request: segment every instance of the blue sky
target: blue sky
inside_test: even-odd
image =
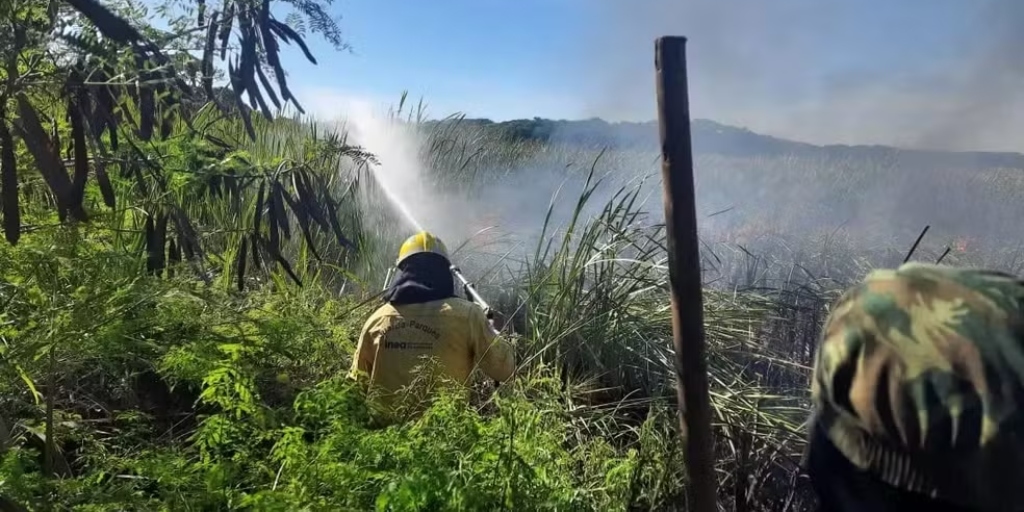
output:
[[[459,111],[472,115],[504,119],[540,115],[575,117],[581,105],[574,105],[573,80],[565,76],[565,59],[578,55],[581,42],[576,39],[589,16],[581,0],[519,0],[513,1],[477,0],[412,1],[388,0],[350,0],[336,3],[332,9],[342,17],[340,24],[353,48],[351,53],[339,53],[323,42],[313,43],[313,53],[324,61],[320,66],[307,65],[294,51],[290,53],[289,65],[298,88],[315,94],[329,92],[394,102],[405,89],[415,98],[423,97],[432,115],[443,116]]]
[[[687,35],[701,20],[687,20],[688,9],[669,7],[670,1],[621,0],[622,6],[636,2],[642,8],[615,7],[613,0],[343,0],[332,5],[354,53],[339,53],[314,37],[310,42],[322,65],[308,65],[293,51],[287,58],[297,84],[370,96],[397,97],[404,88],[442,108],[477,111],[470,114],[499,118],[541,116],[576,117],[586,114],[585,98],[574,98],[581,89],[592,94],[586,79],[602,75],[602,51],[587,48],[609,43],[621,48],[612,55],[608,72],[626,68],[638,75],[635,80],[652,85],[652,40],[658,33]],[[756,14],[731,13],[728,7],[706,9],[713,27],[740,27],[745,33],[715,34],[710,52],[732,54],[737,63],[722,62],[718,66],[736,66],[738,78],[755,57],[762,62],[755,71],[766,99],[781,98],[814,89],[871,79],[941,62],[963,44],[959,37],[970,30],[974,11],[967,0],[813,0],[837,6],[826,9],[806,9],[807,1],[775,0],[788,8],[760,9]],[[693,35],[690,47],[697,59],[703,49],[700,35]],[[717,0],[717,4],[735,4],[739,10],[752,2]],[[654,113],[628,112],[623,117],[652,117]],[[792,67],[793,52],[798,53],[803,65]],[[779,66],[777,76],[770,76],[772,66]],[[703,14],[699,6],[692,14]]]
[[[655,118],[653,92],[653,38],[674,33],[689,36],[692,114],[812,142],[870,143],[1003,149],[1018,143],[1006,134],[1024,128],[1024,118],[1009,111],[1024,112],[1018,69],[991,65],[1006,33],[1021,33],[1015,21],[1006,26],[1007,12],[1024,12],[1017,0],[338,0],[332,7],[353,51],[339,53],[315,37],[308,38],[319,65],[308,64],[294,48],[284,55],[291,82],[303,103],[320,116],[341,115],[341,98],[357,98],[381,104],[395,104],[403,90],[426,101],[433,118],[457,112],[499,120],[524,117],[581,118],[597,116],[613,120],[647,120]],[[979,112],[977,121],[963,127],[967,112]],[[1012,75],[992,86],[992,73]]]
[[[653,39],[661,34],[688,35],[693,115],[814,141],[913,143],[936,138],[927,132],[956,118],[952,105],[975,93],[966,79],[992,33],[990,8],[1004,2],[987,0],[344,0],[332,6],[354,51],[339,54],[322,42],[313,42],[314,53],[322,60],[319,66],[305,64],[294,51],[287,55],[295,86],[318,111],[329,113],[339,97],[355,97],[393,104],[404,89],[426,101],[433,117],[458,112],[495,119],[534,117],[653,120]]]

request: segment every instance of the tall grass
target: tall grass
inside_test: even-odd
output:
[[[209,243],[212,286],[198,286],[181,275],[168,283],[149,280],[129,234],[142,224],[129,208],[110,216],[101,236],[84,228],[31,238],[18,249],[7,248],[0,266],[0,298],[6,302],[0,349],[0,373],[0,475],[0,491],[32,497],[42,485],[33,479],[31,448],[41,438],[38,376],[56,374],[45,356],[50,348],[67,372],[54,383],[61,438],[77,440],[64,455],[70,470],[84,475],[45,489],[67,503],[135,503],[137,507],[368,508],[411,510],[425,507],[650,510],[679,510],[688,487],[677,423],[666,249],[655,156],[646,152],[517,141],[454,117],[428,127],[402,106],[392,114],[422,131],[418,157],[432,186],[455,199],[481,233],[450,243],[456,261],[509,321],[507,334],[517,347],[516,378],[496,389],[478,382],[466,408],[460,394],[443,394],[419,420],[382,430],[368,426],[356,394],[336,376],[346,370],[360,323],[376,304],[385,272],[406,232],[372,177],[372,159],[355,158],[343,125],[328,127],[298,118],[256,123],[258,140],[249,142],[239,124],[211,123],[211,129],[240,150],[212,167],[273,171],[292,164],[313,168],[341,201],[338,214],[359,251],[344,250],[328,233],[313,233],[323,261],[313,259],[300,235],[284,245],[305,285],[300,291],[273,273],[253,274],[251,294],[229,293],[238,238],[250,226],[255,191],[239,197],[240,209],[191,195],[189,181],[174,189]],[[722,503],[730,510],[808,510],[813,500],[796,470],[808,408],[808,376],[822,321],[834,296],[873,267],[901,261],[926,217],[912,217],[884,228],[879,210],[852,224],[833,221],[892,199],[881,192],[900,181],[889,163],[776,158],[760,160],[704,155],[697,159],[706,334]],[[1020,266],[1014,247],[989,251],[992,244],[952,239],[926,240],[916,257],[934,260],[950,245],[947,262]],[[1013,173],[993,169],[971,177],[943,174],[948,186],[1002,198],[983,211],[1012,217],[1011,193],[996,191],[1021,185]],[[200,177],[204,170],[180,147],[182,155],[170,163]],[[52,244],[63,244],[63,250],[32,264]],[[71,302],[55,300],[54,290],[69,291]],[[59,278],[35,284],[51,268]],[[785,204],[772,191],[792,191]]]
[[[945,262],[1020,270],[1019,249],[1005,246],[1005,228],[988,226],[987,219],[1008,218],[1023,213],[1007,191],[1019,189],[1019,173],[997,168],[969,174],[952,169],[900,169],[899,162],[780,157],[756,159],[701,154],[697,159],[706,299],[705,313],[722,489],[737,510],[800,508],[809,504],[808,490],[798,485],[796,462],[803,445],[803,430],[808,408],[808,379],[812,358],[829,303],[873,267],[898,265],[923,225],[939,226],[914,257],[934,261],[945,252]],[[559,176],[558,198],[549,205],[524,250],[493,257],[473,270],[523,339],[519,346],[520,375],[556,369],[569,410],[579,411],[581,430],[636,444],[635,430],[658,408],[675,405],[665,248],[654,154],[636,150],[612,150],[508,140],[490,130],[451,119],[433,126],[425,134],[423,161],[442,186],[457,186],[467,194],[525,183],[516,174]],[[942,208],[924,208],[922,197],[942,198]],[[658,428],[671,433],[674,421],[666,416]],[[676,486],[685,487],[685,475],[676,474]],[[978,206],[975,197],[991,198]]]
[[[636,150],[612,150],[521,141],[452,118],[423,130],[419,158],[433,186],[451,196],[471,197],[533,184],[535,194],[547,193],[546,209],[533,212],[513,230],[498,226],[460,244],[455,256],[507,316],[518,340],[518,381],[501,392],[536,397],[535,384],[553,376],[559,383],[558,401],[571,418],[567,435],[583,446],[601,437],[626,451],[658,438],[661,448],[649,457],[667,457],[679,466],[665,475],[651,502],[676,498],[686,489],[673,418],[675,394],[664,233],[654,155]],[[898,264],[926,218],[918,210],[876,209],[894,199],[884,191],[922,178],[893,176],[900,170],[891,162],[859,162],[798,158],[742,159],[704,154],[696,160],[703,218],[701,251],[706,285],[705,312],[712,397],[723,491],[736,509],[800,509],[810,502],[806,490],[796,485],[796,461],[803,445],[803,425],[807,412],[809,368],[827,307],[838,293],[874,266]],[[338,183],[370,201],[349,201],[343,213],[364,247],[357,260],[346,260],[345,292],[361,300],[374,296],[404,232],[394,228],[400,222],[364,166],[338,161]],[[947,187],[965,187],[979,196],[1008,185],[1014,176],[1002,170],[990,170],[972,177],[941,170]],[[957,246],[947,262],[1018,266],[1012,250],[981,252]],[[944,250],[944,240],[924,244],[917,257],[934,260]],[[317,128],[296,123],[289,126],[299,137],[317,139]],[[1012,216],[1014,206],[997,202],[986,211]],[[739,215],[715,214],[739,203]],[[780,190],[792,194],[783,201],[771,194]],[[896,222],[882,214],[903,211]],[[333,137],[345,141],[343,132],[327,132]],[[495,221],[521,221],[498,215]],[[412,113],[405,122],[419,122]]]
[[[454,118],[425,134],[426,165],[442,186],[457,182],[467,195],[486,187],[501,187],[521,172],[560,174],[563,181],[556,200],[540,213],[532,244],[515,253],[483,255],[471,248],[457,255],[464,269],[467,261],[496,306],[509,317],[518,340],[518,381],[502,392],[531,394],[529,387],[538,378],[555,375],[560,383],[562,406],[572,414],[576,443],[598,438],[612,440],[621,449],[630,450],[659,431],[661,447],[655,457],[669,457],[677,467],[667,476],[655,501],[679,498],[686,489],[673,414],[675,401],[665,237],[658,210],[651,211],[651,183],[628,173],[626,163],[637,155],[586,149],[537,147],[531,143],[502,140],[490,132],[462,128]],[[716,433],[720,439],[720,472],[733,501],[747,508],[779,510],[782,503],[795,509],[805,505],[808,497],[786,486],[796,475],[795,461],[802,447],[802,423],[806,414],[808,364],[829,294],[839,288],[835,282],[813,282],[801,274],[779,282],[779,264],[722,243],[703,250],[709,278],[705,310]],[[729,248],[742,257],[721,254]]]

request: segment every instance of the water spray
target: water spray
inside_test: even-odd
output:
[[[391,131],[387,121],[375,117],[366,104],[352,104],[351,109],[354,114],[356,137],[359,143],[379,157],[381,167],[387,166],[392,174],[383,174],[380,168],[370,167],[370,173],[389,203],[393,205],[406,224],[417,232],[426,231],[405,201],[421,197],[425,190],[420,179],[420,168],[415,140],[402,137],[402,131]],[[467,298],[483,309],[491,329],[497,333],[493,324],[494,312],[457,266],[451,265],[450,270],[460,282]],[[397,268],[390,266],[385,277],[383,287],[384,293],[389,288]],[[426,214],[430,223],[436,223],[439,219],[428,212],[419,211]]]

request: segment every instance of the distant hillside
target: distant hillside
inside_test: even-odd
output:
[[[890,162],[901,167],[958,168],[991,168],[995,167],[1024,168],[1024,155],[1016,153],[976,152],[956,152],[900,149],[894,147],[875,145],[816,145],[759,134],[749,130],[698,118],[692,122],[692,138],[695,153],[750,157],[786,155],[835,159],[865,159]],[[656,149],[658,142],[658,127],[656,122],[609,122],[599,119],[571,121],[536,118],[499,122],[483,119],[465,119],[463,123],[499,130],[510,137],[572,144]]]

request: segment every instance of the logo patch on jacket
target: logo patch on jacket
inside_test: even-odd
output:
[[[440,339],[440,333],[435,329],[423,323],[412,320],[401,319],[390,325],[383,330],[382,335],[385,349],[410,350],[428,350],[433,348],[434,343],[427,341],[409,341],[393,339],[391,337],[403,337],[401,331],[409,329],[413,329],[429,336],[435,341]],[[416,338],[422,337],[419,335],[412,336]]]

